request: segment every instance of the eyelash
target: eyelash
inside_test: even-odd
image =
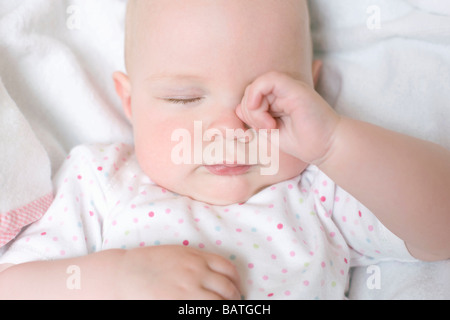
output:
[[[183,99],[169,98],[165,99],[167,102],[175,104],[182,104],[184,105],[193,103],[201,101],[204,98],[200,97],[196,97],[196,98]]]

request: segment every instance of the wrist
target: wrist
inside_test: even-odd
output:
[[[321,167],[326,167],[335,160],[332,160],[340,147],[340,142],[342,134],[345,129],[343,128],[347,126],[348,119],[335,113],[332,117],[332,121],[329,121],[328,128],[327,133],[323,139],[322,148],[321,153],[316,156],[313,161],[310,161],[310,164],[317,166],[320,170]]]

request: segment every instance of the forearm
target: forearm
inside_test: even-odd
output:
[[[405,241],[413,254],[419,258],[430,260],[450,258],[450,188],[450,151],[435,144],[403,135],[363,122],[343,118],[338,126],[331,149],[325,160],[319,165],[320,169],[328,175],[339,185],[356,198],[373,212],[383,224]]]
[[[114,280],[114,268],[111,268],[123,254],[123,250],[110,250],[78,258],[52,261],[42,261],[26,263],[13,266],[0,273],[0,300],[7,299],[68,299],[72,300],[81,299],[115,299]],[[70,266],[75,266],[74,273],[70,273]],[[79,284],[79,287],[72,285]],[[70,281],[75,280],[74,284]]]

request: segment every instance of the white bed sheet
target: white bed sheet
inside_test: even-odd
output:
[[[450,147],[450,2],[445,0],[310,0],[316,56],[324,61],[323,72],[318,89],[339,112]],[[54,173],[70,149],[77,144],[91,142],[131,142],[131,128],[122,113],[119,100],[115,96],[111,75],[114,70],[123,70],[123,29],[125,0],[9,0],[0,2],[0,76],[8,92],[46,150]],[[373,269],[363,268],[354,269],[349,295],[350,299],[450,299],[450,261],[416,264],[384,263],[379,265],[381,287],[373,288],[369,283]]]

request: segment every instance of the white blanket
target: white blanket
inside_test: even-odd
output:
[[[130,126],[121,112],[120,102],[115,96],[111,75],[114,70],[123,70],[123,28],[125,0],[0,0],[0,75],[10,96],[47,154],[54,173],[68,152],[76,144],[91,142],[132,142]],[[339,112],[412,135],[439,143],[450,148],[450,78],[450,1],[444,0],[310,0],[316,53],[324,62],[323,74],[318,89]],[[378,273],[366,268],[354,269],[349,296],[354,299],[395,299],[450,298],[450,262],[411,264],[383,263]],[[368,283],[380,274],[381,287]],[[30,176],[44,174],[36,170],[28,172]],[[24,155],[17,155],[19,161]]]
[[[0,182],[1,189],[0,196],[0,247],[4,246],[14,238],[22,228],[42,217],[52,202],[53,197],[51,179],[50,162],[47,154],[29,126],[26,120],[7,93],[0,79]]]

